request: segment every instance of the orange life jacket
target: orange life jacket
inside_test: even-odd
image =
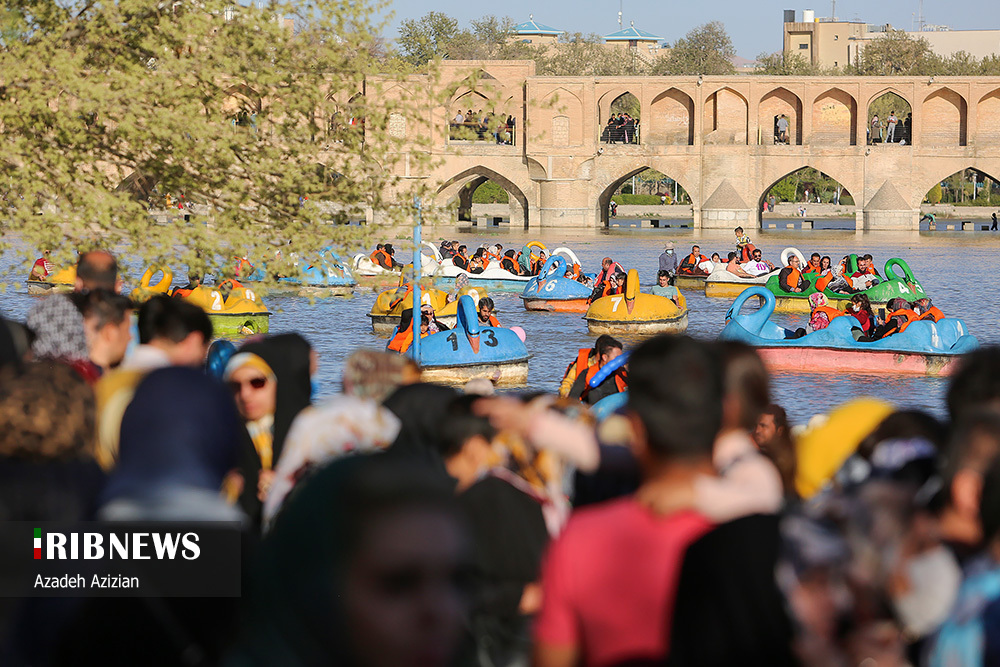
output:
[[[703,255],[697,255],[693,252],[683,260],[680,267],[686,267],[690,270],[697,268],[700,263],[709,259]]]
[[[919,319],[923,320],[932,319],[935,323],[939,321],[945,317],[944,313],[937,308],[936,306],[932,306],[927,312],[921,315]]]
[[[828,285],[833,279],[835,274],[831,271],[816,279],[816,289],[819,291],[824,291]]]
[[[173,290],[172,295],[174,297],[183,298],[189,296],[194,290],[182,288],[177,288]]]
[[[514,260],[509,257],[504,257],[501,261],[501,267],[511,273],[515,275],[519,274],[518,268]]]
[[[573,280],[579,280],[581,273],[581,267],[578,263],[574,263],[571,268],[571,276]]]
[[[501,326],[498,320],[495,315],[491,314],[486,324],[492,327],[500,328]]]
[[[601,368],[601,365],[596,363],[588,368],[585,376],[584,387],[580,400],[584,401],[591,388],[589,383]],[[612,374],[619,393],[627,390],[627,381],[621,369]]]
[[[502,257],[493,253],[489,251],[485,251],[487,252],[485,253],[487,261],[492,260],[490,259],[497,261],[502,261]]]
[[[374,254],[375,256],[373,261],[383,268],[391,270],[393,266],[393,261],[390,255],[384,250],[377,250]]]
[[[376,249],[369,255],[369,259],[375,264],[379,264],[378,255],[379,251],[381,250]]]
[[[801,272],[797,269],[793,268],[787,277],[788,290],[798,287],[799,283],[801,279]]]
[[[814,310],[825,313],[830,321],[837,317],[845,315],[845,312],[831,306],[819,306]]]
[[[245,257],[233,257],[237,261],[235,269],[235,272],[238,277],[247,277],[252,273],[253,267],[251,263]]]
[[[413,341],[413,334],[412,327],[407,327],[407,329],[397,333],[387,347],[388,350],[396,351],[401,354],[405,353],[412,345]],[[421,333],[421,338],[425,338],[428,334]]]
[[[908,326],[912,322],[920,319],[916,312],[910,309],[899,309],[901,310],[894,311],[886,317],[890,319],[897,316],[902,316],[906,318],[906,322],[901,326],[899,326],[895,332],[903,333]]]
[[[453,258],[453,264],[459,268],[464,270],[468,270],[468,260],[462,256],[456,254]]]
[[[813,264],[810,260],[806,265],[804,272],[806,274],[816,273],[816,274],[820,273],[820,268],[819,264]]]

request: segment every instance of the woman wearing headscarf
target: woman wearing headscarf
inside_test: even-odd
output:
[[[119,460],[103,494],[99,517],[106,520],[193,520],[238,521],[243,518],[239,510],[226,503],[219,492],[226,474],[236,466],[241,438],[241,427],[238,414],[223,385],[196,369],[176,366],[154,371],[141,382],[122,419]],[[184,397],[184,410],[178,411],[174,407],[177,396]]]
[[[444,464],[439,452],[440,427],[447,417],[447,411],[451,402],[460,395],[454,388],[424,383],[417,383],[401,387],[383,401],[383,405],[400,420],[400,432],[390,449],[391,453],[419,460],[430,465],[444,475]]]
[[[246,428],[240,453],[238,469],[243,479],[242,490],[231,485],[227,490],[231,498],[238,495],[240,504],[254,526],[260,524],[262,503],[271,485],[274,464],[280,456],[285,439],[296,416],[310,404],[311,394],[310,378],[313,364],[312,350],[308,342],[298,334],[281,334],[246,344],[231,358],[226,368],[225,379],[233,394]]]
[[[224,385],[196,369],[176,366],[155,370],[141,382],[122,420],[119,461],[107,484],[98,518],[108,521],[242,522],[243,514],[224,499],[220,492],[224,477],[235,466],[242,436],[239,417]],[[101,655],[105,664],[173,665],[182,664],[217,664],[236,636],[239,601],[235,598],[101,598],[88,600],[62,635],[54,664],[79,664],[80,655]],[[184,397],[184,410],[177,410],[177,397]]]
[[[87,339],[83,316],[67,295],[55,294],[44,298],[29,310],[26,320],[26,325],[34,334],[31,350],[35,359],[50,359],[63,362],[71,366],[90,384],[96,383],[100,376],[100,370],[89,358]]]
[[[242,637],[226,664],[230,667],[332,665],[342,667],[445,667],[452,664],[468,602],[462,586],[469,551],[451,489],[431,473],[384,454],[336,460],[315,472],[290,497],[262,545],[257,565],[252,571]]]

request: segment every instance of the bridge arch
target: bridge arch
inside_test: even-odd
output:
[[[597,209],[596,217],[606,229],[609,225],[609,209],[612,197],[624,183],[634,176],[651,169],[658,171],[677,183],[686,194],[691,192],[681,180],[676,178],[672,171],[660,169],[653,161],[638,161],[619,170],[620,175],[612,178],[608,185],[601,190],[597,197],[595,204]]]
[[[815,203],[817,194],[823,203],[832,203],[840,205],[848,205],[852,202],[856,209],[861,206],[849,186],[851,183],[849,179],[845,182],[836,176],[810,163],[802,163],[801,165],[789,170],[779,170],[784,172],[777,176],[773,173],[764,177],[762,182],[766,184],[757,201],[757,220],[762,220],[764,204],[773,196],[776,203],[801,203],[807,207],[809,203]],[[809,202],[805,202],[805,190],[810,189]],[[799,174],[799,179],[789,178]]]
[[[760,132],[760,145],[767,145],[778,143],[785,143],[791,145],[801,145],[802,139],[802,102],[798,95],[783,87],[779,87],[764,95],[761,99],[759,105],[758,117]],[[778,130],[778,120],[781,115],[785,116],[788,122],[787,136],[784,142],[780,142]]]
[[[1000,146],[1000,123],[986,121],[985,119],[1000,117],[1000,87],[983,95],[977,102],[977,123],[976,142],[977,146]]]
[[[884,143],[912,143],[911,134],[911,123],[912,105],[905,95],[897,89],[890,86],[870,97],[866,106],[867,110],[866,116],[868,144]],[[890,127],[888,120],[894,111],[897,122],[895,128]],[[878,126],[875,125],[875,116],[878,116]]]
[[[967,171],[973,171],[988,178],[996,183],[1000,183],[1000,160],[991,165],[985,165],[974,163],[961,164],[956,168],[956,162],[950,162],[943,165],[931,172],[933,176],[929,176],[917,182],[916,193],[918,199],[913,208],[919,208],[935,185],[945,182],[956,175],[963,174]]]
[[[527,230],[529,223],[528,208],[528,200],[523,190],[509,178],[483,165],[477,165],[466,169],[446,180],[438,187],[436,199],[442,205],[447,205],[456,199],[459,199],[460,217],[465,206],[471,214],[472,196],[476,189],[487,181],[492,181],[502,188],[509,196],[511,228],[522,226]]]
[[[655,96],[650,106],[649,118],[644,128],[644,143],[655,145],[694,145],[694,101],[688,94],[674,86]]]
[[[704,113],[704,144],[727,144],[746,145],[748,141],[748,129],[749,103],[744,95],[729,87],[723,87],[710,94],[705,100]]]
[[[615,129],[609,122],[611,116],[621,113],[626,113],[634,120],[636,124],[640,123],[642,111],[640,97],[627,88],[617,88],[603,94],[598,101],[598,120],[597,125],[600,141],[607,143],[640,143],[635,126]]]
[[[812,129],[809,141],[810,145],[857,145],[857,113],[858,105],[854,96],[840,88],[833,87],[815,97],[812,104]]]
[[[967,141],[968,104],[964,96],[950,88],[942,87],[928,94],[923,100],[921,106],[921,125],[920,140],[922,145],[933,146],[965,146]]]

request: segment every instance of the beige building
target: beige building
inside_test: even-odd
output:
[[[877,25],[856,21],[842,21],[826,18],[816,18],[812,10],[803,10],[801,22],[796,20],[796,11],[786,9],[783,27],[783,51],[785,55],[798,54],[814,65],[826,68],[842,68],[854,61],[866,44],[893,28],[889,25]],[[913,37],[926,39],[935,53],[947,56],[959,51],[964,51],[979,59],[993,55],[1000,55],[1000,30],[958,30],[939,29],[905,33]]]
[[[634,27],[633,21],[628,28],[606,35],[602,37],[609,48],[626,49],[630,50],[645,58],[652,59],[660,55],[661,49],[660,44],[663,38]]]

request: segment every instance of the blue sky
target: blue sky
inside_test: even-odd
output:
[[[694,27],[712,20],[722,20],[734,42],[739,56],[752,59],[760,53],[780,50],[782,35],[782,9],[814,9],[817,17],[830,16],[830,0],[800,4],[776,0],[719,0],[704,2],[633,0],[621,0],[624,25],[634,20],[636,27],[673,41]],[[526,21],[531,13],[536,21],[570,32],[607,34],[617,30],[618,1],[598,2],[581,2],[577,0],[508,0],[494,5],[495,9],[487,9],[488,4],[461,0],[395,0],[392,8],[394,15],[384,37],[396,38],[399,21],[406,18],[417,18],[431,11],[441,11],[457,19],[464,28],[471,20],[487,15],[509,16],[517,22]],[[923,0],[925,23],[949,25],[953,29],[1000,29],[1000,1],[946,3],[941,0]],[[836,15],[843,20],[859,20],[879,24],[889,23],[898,28],[910,30],[913,15],[918,11],[918,0],[882,0],[878,2],[855,0],[837,0]]]

